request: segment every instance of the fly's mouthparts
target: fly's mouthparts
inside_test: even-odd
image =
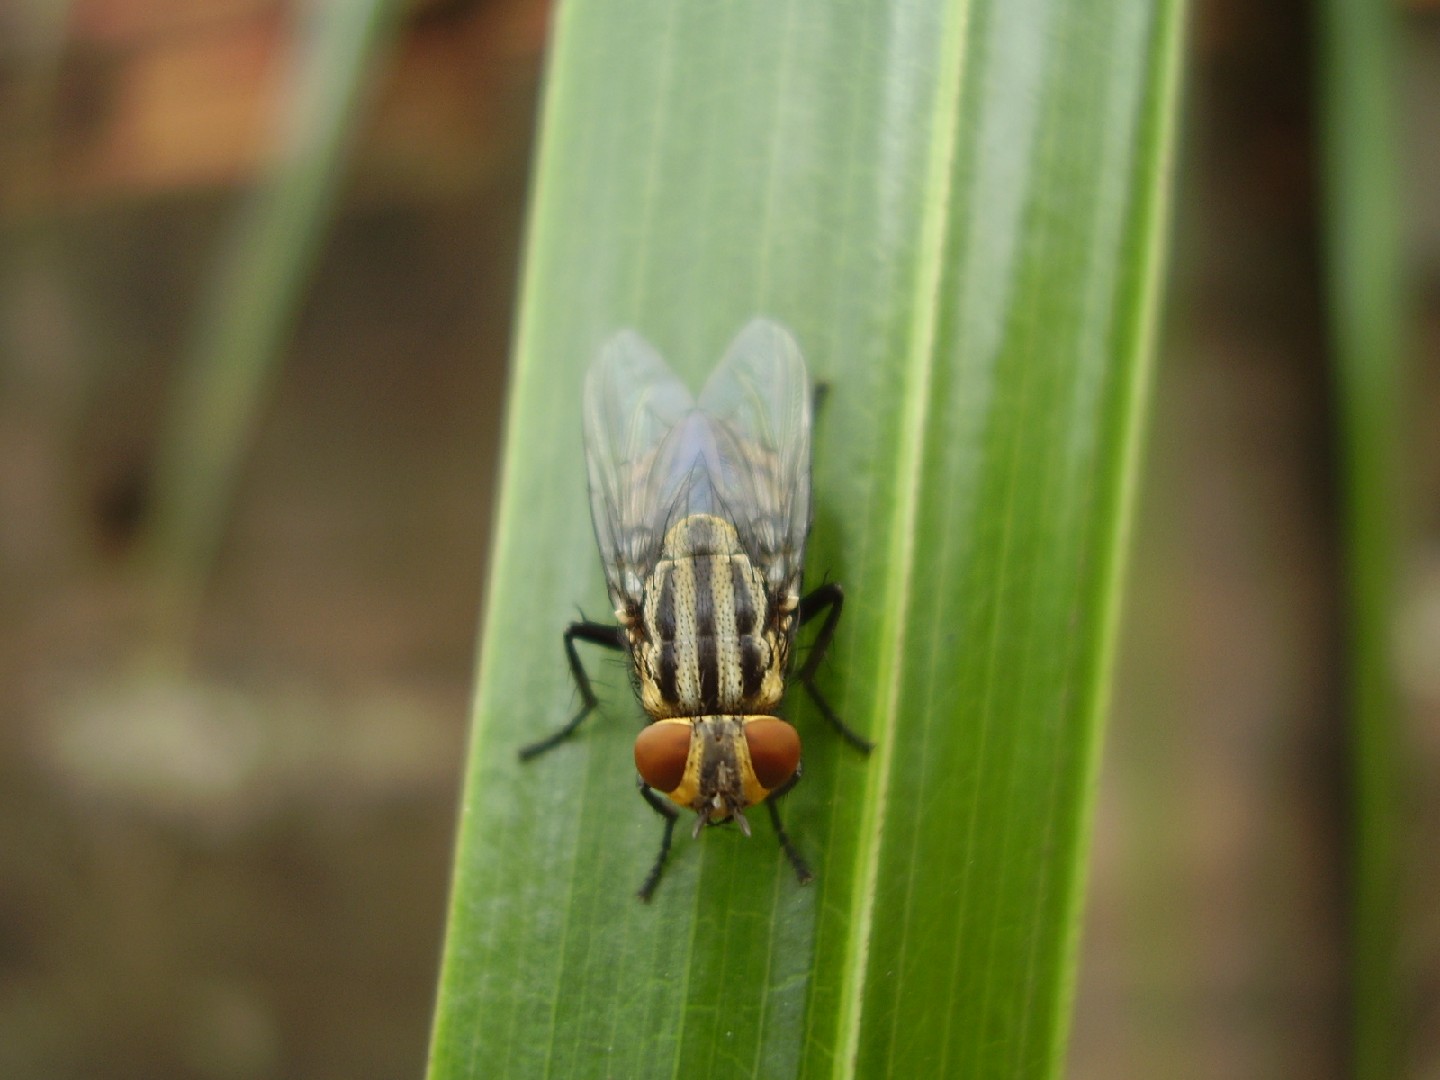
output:
[[[743,835],[748,839],[751,835],[751,828],[742,810],[736,807],[733,816]]]

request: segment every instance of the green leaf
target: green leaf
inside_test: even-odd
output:
[[[1092,785],[1155,314],[1178,68],[1179,2],[728,0],[724,3],[572,0],[559,8],[550,65],[475,714],[430,1076],[1050,1076],[1063,1058]],[[799,691],[786,702],[806,741],[805,778],[783,806],[788,830],[818,869],[813,886],[799,888],[761,817],[751,840],[728,828],[678,840],[652,905],[633,898],[658,845],[661,823],[636,795],[629,749],[641,719],[623,664],[603,654],[584,657],[601,686],[602,708],[570,742],[523,766],[516,749],[557,727],[576,707],[559,636],[577,608],[603,618],[607,605],[588,519],[580,438],[580,381],[598,345],[620,327],[635,327],[696,387],[745,321],[764,313],[789,325],[829,391],[814,433],[816,511],[807,578],[845,584],[846,614],[820,681],[839,712],[879,744],[868,760],[838,740]]]
[[[1400,925],[1401,733],[1394,674],[1395,652],[1391,634],[1396,596],[1401,458],[1399,439],[1406,351],[1407,293],[1401,249],[1397,115],[1396,12],[1386,5],[1360,0],[1327,0],[1322,6],[1322,122],[1328,251],[1326,279],[1340,441],[1341,513],[1346,572],[1351,793],[1351,990],[1354,1014],[1352,1075],[1363,1080],[1397,1075],[1401,1031],[1396,936]]]
[[[396,0],[310,0],[301,6],[285,91],[277,115],[276,158],[237,213],[202,306],[159,439],[153,486],[154,515],[139,546],[139,560],[156,598],[158,645],[183,651],[194,631],[193,622],[219,546],[257,418],[265,406],[307,280],[326,233],[350,143],[398,7]]]

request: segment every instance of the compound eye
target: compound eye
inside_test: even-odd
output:
[[[755,775],[762,787],[771,792],[791,778],[798,769],[801,755],[801,742],[797,731],[789,723],[774,717],[762,717],[746,723],[743,729]]]
[[[634,757],[637,771],[650,787],[665,793],[673,792],[684,779],[691,741],[691,726],[687,723],[656,722],[645,727],[637,737],[634,748]]]

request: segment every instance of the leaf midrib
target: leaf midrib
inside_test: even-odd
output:
[[[879,868],[880,839],[887,821],[894,733],[901,689],[898,674],[905,648],[905,628],[914,580],[915,527],[919,511],[919,486],[935,352],[945,252],[952,219],[950,196],[959,137],[959,118],[971,0],[954,0],[947,5],[939,36],[941,62],[932,113],[934,134],[920,222],[921,246],[910,328],[910,349],[905,368],[905,396],[896,472],[897,492],[888,548],[893,552],[883,595],[891,598],[881,622],[876,684],[886,688],[869,730],[876,745],[874,756],[875,781],[866,787],[850,908],[854,914],[842,964],[842,997],[833,1070],[838,1078],[855,1076]]]

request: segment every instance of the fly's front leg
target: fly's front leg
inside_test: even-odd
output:
[[[813,881],[813,873],[790,839],[781,821],[776,803],[778,799],[793,789],[801,776],[798,769],[790,779],[770,794],[766,801],[767,810],[782,850],[794,869],[799,884],[803,886]]]
[[[564,726],[546,738],[522,747],[519,753],[520,760],[528,760],[552,748],[567,739],[598,704],[575,646],[576,639],[614,650],[626,649],[626,639],[623,627],[586,622],[574,622],[564,632],[564,644],[572,676],[582,701],[581,708]]]
[[[637,895],[641,901],[648,903],[661,877],[671,844],[673,831],[679,816],[679,810],[649,787],[642,778],[638,778],[640,793],[647,803],[666,820],[659,852],[653,865]]]
[[[821,612],[826,611],[827,615],[805,661],[795,678],[803,685],[824,717],[844,739],[863,753],[869,753],[873,748],[873,744],[844,723],[821,694],[814,682],[816,672],[827,652],[836,630],[843,606],[843,591],[838,583],[831,582],[819,587],[801,600],[798,609],[798,623],[802,627]]]

